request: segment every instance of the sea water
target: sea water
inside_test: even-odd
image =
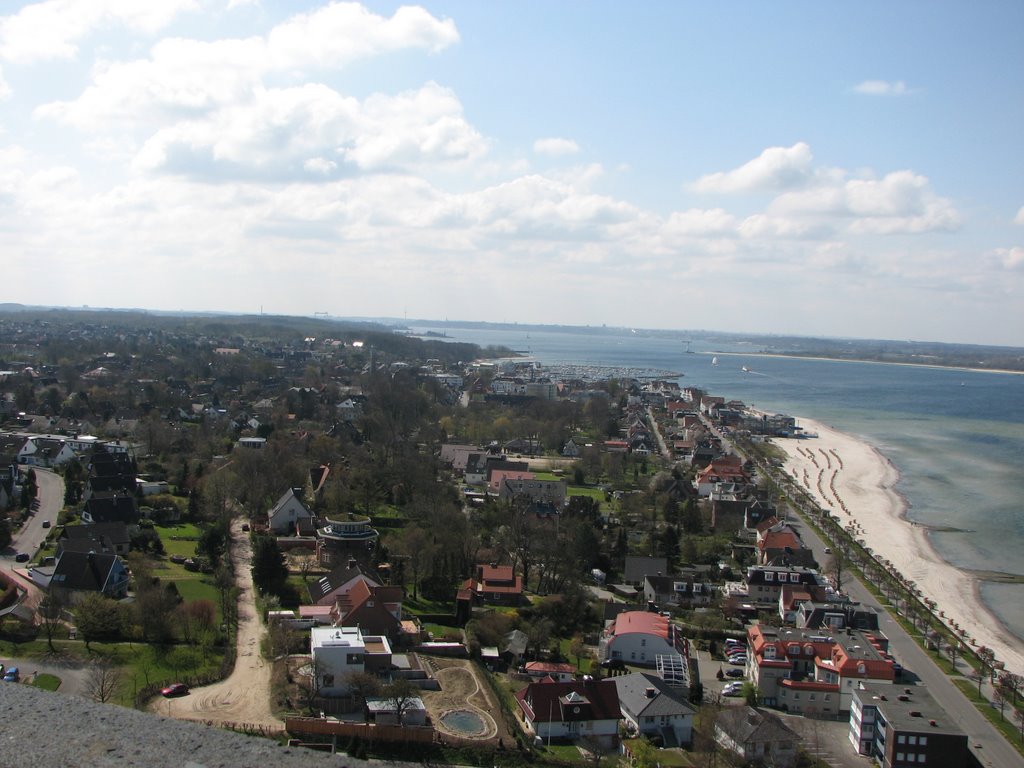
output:
[[[1024,375],[892,364],[777,357],[756,354],[760,343],[706,341],[693,334],[659,335],[601,329],[579,331],[416,327],[413,331],[444,333],[451,340],[510,347],[543,364],[564,363],[672,370],[682,374],[680,385],[698,387],[714,395],[740,400],[759,409],[815,419],[870,443],[882,452],[902,474],[897,489],[909,503],[907,518],[920,524],[955,531],[932,531],[929,538],[939,555],[959,569],[1024,574]],[[984,582],[980,591],[987,606],[1024,645],[1024,585]]]

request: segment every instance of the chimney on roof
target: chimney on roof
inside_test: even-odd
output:
[[[654,698],[656,694],[656,689],[653,687],[646,687],[645,690],[645,698]]]

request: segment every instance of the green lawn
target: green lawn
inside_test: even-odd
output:
[[[30,684],[35,687],[45,690],[52,691],[56,691],[62,683],[61,679],[53,674],[41,673],[36,675],[34,679]]]
[[[210,647],[205,650],[197,646],[178,645],[167,647],[160,647],[137,643],[91,643],[88,652],[83,641],[54,640],[60,658],[68,661],[85,663],[102,660],[108,661],[121,670],[121,686],[113,702],[126,706],[132,705],[135,692],[149,683],[165,684],[200,675],[216,673],[220,666],[224,651],[220,648]],[[5,642],[0,644],[0,648],[14,655],[46,661],[53,658],[44,639],[20,644]],[[60,680],[51,676],[39,675],[39,679],[53,678],[59,686]],[[48,686],[54,681],[47,681]],[[46,687],[38,682],[39,687]]]
[[[196,545],[201,531],[193,524],[181,524],[171,526],[156,526],[155,529],[160,537],[167,555],[180,555],[186,557],[195,556]]]
[[[584,496],[592,498],[599,502],[605,502],[605,492],[599,488],[593,487],[572,485],[567,487],[567,496]]]

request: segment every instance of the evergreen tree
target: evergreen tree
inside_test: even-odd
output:
[[[255,536],[253,540],[253,554],[252,567],[254,584],[263,594],[275,594],[281,591],[288,579],[288,570],[284,556],[274,537],[266,536]]]

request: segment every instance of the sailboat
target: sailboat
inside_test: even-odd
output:
[[[718,359],[716,356],[712,358],[711,365],[713,366],[717,366],[718,364]]]

